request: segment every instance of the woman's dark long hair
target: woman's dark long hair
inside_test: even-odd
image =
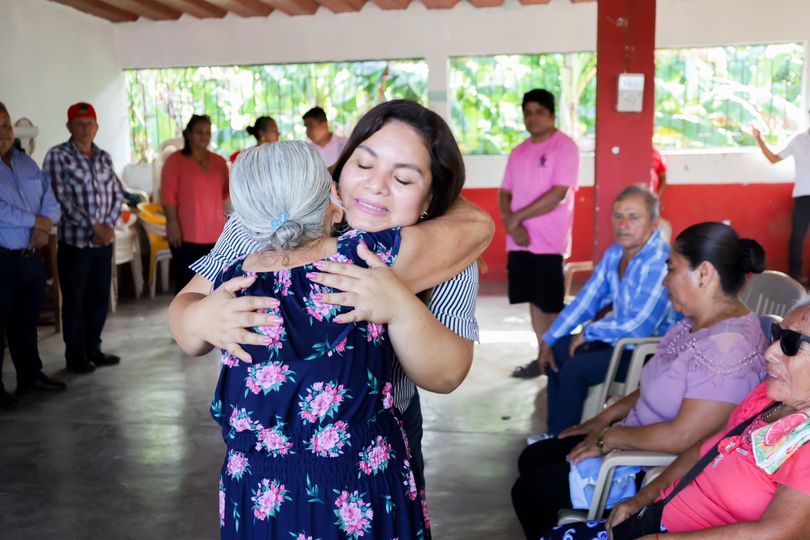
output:
[[[184,145],[181,151],[183,155],[187,156],[191,155],[190,134],[197,123],[204,122],[211,124],[211,118],[207,115],[199,115],[193,114],[182,133],[184,141]]]
[[[723,223],[715,222],[705,222],[691,226],[678,235],[673,246],[673,250],[686,258],[692,270],[705,261],[711,262],[718,273],[724,293],[728,295],[735,295],[744,287],[746,274],[751,273],[762,273],[766,267],[765,249],[755,240],[740,237],[733,228]]]
[[[430,155],[431,178],[430,199],[426,219],[439,216],[445,213],[460,194],[465,180],[465,167],[459,147],[448,125],[438,114],[413,101],[399,99],[379,104],[367,112],[358,122],[338,159],[332,168],[333,179],[338,182],[344,166],[357,148],[390,121],[400,121],[417,131]]]

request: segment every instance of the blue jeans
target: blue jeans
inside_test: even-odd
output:
[[[547,427],[550,434],[557,435],[565,429],[580,423],[584,404],[589,387],[603,382],[609,365],[613,349],[613,345],[603,342],[589,342],[577,349],[574,356],[570,357],[568,351],[572,336],[566,336],[558,341],[552,348],[554,359],[558,368],[557,372],[549,370],[547,391],[548,405],[548,414]],[[632,350],[624,350],[616,379],[622,382],[626,375]]]

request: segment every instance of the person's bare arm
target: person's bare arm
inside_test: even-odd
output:
[[[182,242],[182,234],[177,212],[177,206],[170,204],[163,204],[164,212],[166,216],[166,233],[169,244],[174,247],[180,246]]]
[[[682,533],[669,533],[665,535],[668,540],[735,540],[752,538],[766,538],[770,540],[804,540],[810,537],[810,496],[800,491],[781,484],[759,520],[751,522],[740,522],[724,526],[705,529],[698,531]],[[644,539],[655,540],[653,535],[643,537]]]
[[[459,198],[444,215],[420,223],[414,226],[404,227],[401,232],[401,245],[397,259],[392,269],[412,293],[425,290],[444,282],[457,275],[473,262],[488,246],[494,234],[494,224],[492,218],[488,213],[463,199]]]
[[[550,190],[545,193],[526,206],[514,212],[510,219],[509,228],[513,227],[528,219],[542,215],[552,211],[563,202],[567,194],[568,190],[568,186],[553,186]]]
[[[777,163],[783,160],[783,158],[771,150],[764,141],[761,135],[761,132],[756,128],[752,128],[752,133],[754,137],[762,152],[769,161],[773,164]]]
[[[677,454],[687,449],[696,441],[700,440],[724,427],[735,406],[734,404],[707,400],[685,399],[677,417],[672,421],[632,427],[616,426],[611,427],[604,433],[604,450],[623,449],[662,452]],[[600,455],[600,450],[596,445],[599,433],[596,437],[588,437],[569,454],[570,461],[577,462],[585,458]]]
[[[258,313],[257,310],[278,307],[278,300],[268,297],[249,296],[236,298],[236,293],[253,283],[255,276],[250,276],[235,278],[224,283],[215,291],[209,294],[212,284],[208,279],[196,274],[173,300],[169,308],[169,324],[171,333],[181,350],[191,356],[200,356],[207,353],[215,347],[227,350],[231,354],[244,361],[251,362],[251,357],[239,344],[263,345],[264,336],[249,330],[250,327],[279,325],[280,320],[269,314]]]

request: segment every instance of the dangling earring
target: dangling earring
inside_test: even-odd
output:
[[[427,211],[423,211],[419,219],[421,220],[425,220],[428,218],[428,214]]]

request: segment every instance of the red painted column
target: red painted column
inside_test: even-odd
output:
[[[648,183],[650,177],[654,112],[654,63],[656,0],[599,0],[597,30],[597,79],[595,177],[594,259],[598,260],[613,240],[611,225],[612,204],[616,196],[625,186],[635,183]],[[619,74],[624,72],[645,74],[643,112],[620,112],[616,110]]]

